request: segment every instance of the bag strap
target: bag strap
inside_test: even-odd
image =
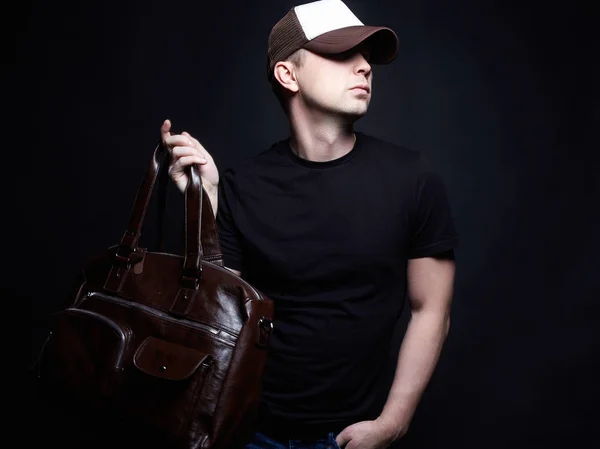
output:
[[[156,239],[155,246],[155,250],[159,252],[164,252],[163,243],[164,222],[167,193],[167,189],[169,181],[168,164],[163,164],[158,173],[158,187],[157,198],[158,200],[156,214],[156,231],[155,235]]]
[[[183,273],[181,281],[183,288],[196,288],[201,277],[202,270],[201,261],[204,260],[218,265],[223,266],[222,256],[216,223],[209,197],[202,185],[202,180],[197,166],[194,164],[187,169],[188,183],[185,192],[185,236]],[[120,291],[130,268],[142,258],[138,245],[145,217],[155,184],[169,151],[161,142],[156,147],[145,175],[140,185],[132,207],[129,223],[118,246],[108,278],[105,284],[105,288],[110,291],[116,292]],[[159,220],[161,223],[165,204],[159,204]],[[161,194],[160,202],[164,203],[166,196]],[[157,231],[162,233],[162,224]]]

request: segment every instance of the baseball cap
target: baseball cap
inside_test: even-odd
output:
[[[273,70],[276,63],[287,58],[296,51],[303,48],[318,54],[337,54],[349,50],[369,38],[371,50],[370,64],[386,64],[394,60],[398,52],[398,38],[394,31],[387,27],[364,25],[348,7],[340,0],[320,0],[293,7],[285,16],[274,25],[268,39],[268,54],[267,67],[269,80],[273,75]]]

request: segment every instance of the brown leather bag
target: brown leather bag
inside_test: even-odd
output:
[[[151,251],[139,247],[142,225],[159,171],[169,152],[160,143],[154,151],[149,168],[143,179],[134,202],[129,225],[120,242],[89,260],[82,272],[82,280],[69,307],[57,313],[38,365],[40,390],[45,398],[70,408],[81,416],[110,417],[121,424],[119,432],[130,431],[168,442],[168,448],[241,448],[250,439],[259,399],[262,374],[272,327],[273,302],[235,274],[224,268],[214,216],[197,168],[193,166],[188,173],[190,181],[185,194],[185,256]],[[103,433],[111,432],[110,426],[97,429]]]

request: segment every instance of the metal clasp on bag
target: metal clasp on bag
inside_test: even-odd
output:
[[[200,265],[198,270],[193,270],[189,269],[184,271],[181,278],[181,286],[186,289],[191,290],[197,290],[200,282],[202,278],[203,269]]]
[[[273,324],[271,319],[263,316],[258,320],[258,328],[259,328],[257,344],[261,347],[266,347],[273,330]]]
[[[131,261],[130,256],[133,251],[129,248],[124,246],[119,245],[115,254],[114,262],[114,266],[118,268],[131,269]]]
[[[127,247],[123,246],[119,246],[115,254],[114,265],[115,267],[124,269],[129,270],[133,266],[137,265],[144,260],[145,252],[145,248],[133,248],[133,250]]]

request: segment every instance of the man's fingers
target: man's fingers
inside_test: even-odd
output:
[[[161,129],[163,137],[163,142],[170,148],[174,149],[180,147],[192,147],[206,160],[212,160],[210,155],[200,143],[200,142],[185,131],[180,134],[175,135],[171,135],[169,131],[170,129],[170,121],[166,119]]]
[[[195,155],[189,156],[184,156],[178,159],[176,163],[171,167],[171,172],[183,171],[184,168],[189,166],[193,164],[198,164],[203,165],[207,163],[206,159],[202,158],[201,156]]]
[[[193,137],[188,133],[185,131],[181,133],[184,136],[190,139],[194,146],[196,146],[198,149],[203,150],[203,148],[199,141]]]
[[[172,148],[176,146],[182,146],[195,147],[195,145],[193,141],[188,137],[181,135],[172,135],[166,139],[165,143]]]
[[[341,448],[343,448],[347,445],[350,440],[350,438],[348,433],[345,428],[341,433],[337,435],[336,440],[337,445]]]
[[[182,146],[201,147],[198,141],[186,132],[179,134],[171,135],[171,124],[170,120],[166,119],[163,123],[161,127],[161,137],[163,142],[167,145],[172,148],[176,146]]]
[[[193,137],[188,133],[184,131],[182,134],[183,135],[187,137],[193,142],[194,146],[200,150],[201,154],[203,154],[207,159],[210,158],[210,155],[198,140]]]
[[[186,156],[199,156],[204,160],[206,159],[205,158],[196,148],[187,146],[177,146],[172,148],[172,155],[176,158],[180,158]]]
[[[161,127],[161,138],[163,142],[166,142],[166,139],[171,136],[170,132],[171,128],[171,124],[170,120],[166,119],[163,123]]]

